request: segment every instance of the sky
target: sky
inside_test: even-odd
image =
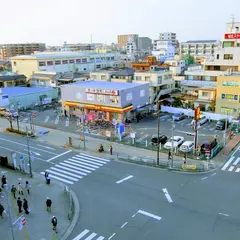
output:
[[[226,27],[226,22],[232,21],[232,15],[235,14],[235,21],[240,21],[240,0],[230,0],[222,2],[221,0],[173,0],[169,1],[157,0],[69,0],[10,0],[12,1],[1,0],[0,44],[7,43],[43,42],[49,45],[62,45],[65,40],[68,43],[80,43],[89,42],[92,34],[92,41],[106,43],[117,42],[117,34],[136,34],[143,37],[149,37],[157,40],[159,32],[176,32],[178,40],[181,42],[189,40],[208,39],[213,39],[222,40]]]

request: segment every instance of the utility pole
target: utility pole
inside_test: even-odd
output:
[[[82,132],[83,137],[84,147],[84,151],[86,151],[86,147],[85,136],[85,125],[84,127],[85,123],[85,119],[84,112],[84,108],[82,108],[82,112],[83,122],[83,134]]]
[[[158,120],[158,129],[157,127],[158,134],[158,138],[157,142],[158,146],[157,151],[157,165],[159,165],[159,161],[160,149],[160,143],[159,139],[160,135],[160,109],[157,114]]]
[[[200,106],[199,106],[193,111],[195,111],[194,118],[195,122],[194,120],[194,155],[196,155],[198,146],[198,121],[200,117]]]
[[[3,186],[6,192],[6,196],[8,207],[8,213],[10,224],[11,232],[12,236],[12,240],[15,240],[14,233],[13,224],[12,217],[11,204],[9,198],[9,191],[8,186],[7,184],[3,184],[5,185]]]
[[[174,127],[175,127],[174,123],[174,119],[172,119],[172,130],[171,128],[172,132],[172,139],[171,154],[171,168],[173,168],[173,152],[174,144],[172,143],[174,143],[173,139],[174,141],[173,137],[174,139]]]
[[[27,144],[28,153],[29,163],[29,170],[30,176],[32,179],[33,176],[32,171],[31,160],[31,156],[29,142],[28,128],[26,125],[26,130]]]

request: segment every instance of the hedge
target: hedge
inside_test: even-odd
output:
[[[24,131],[19,130],[15,129],[8,128],[6,129],[9,133],[10,132],[22,135],[26,135],[26,132]],[[29,135],[30,136],[34,133],[30,132]]]

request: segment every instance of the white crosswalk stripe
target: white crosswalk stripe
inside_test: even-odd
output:
[[[73,184],[99,168],[110,162],[110,160],[97,157],[86,154],[83,154],[79,153],[72,157],[62,161],[45,170],[49,173],[50,179],[52,178],[63,182],[69,184]],[[46,174],[43,172],[41,172],[42,175]]]
[[[238,157],[235,159],[236,158],[232,156],[224,165],[221,170],[225,171],[225,170],[229,172],[240,172],[239,161],[240,163],[240,157]]]
[[[78,236],[77,236],[72,240],[81,240],[79,239],[86,240],[91,240],[95,238],[98,234],[93,232],[94,233],[90,233],[90,230],[86,229],[85,230],[81,232]],[[96,240],[104,240],[104,237],[103,236],[99,236]]]

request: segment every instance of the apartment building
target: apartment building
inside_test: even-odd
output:
[[[138,48],[140,50],[149,50],[151,47],[152,43],[152,39],[151,39],[147,37],[139,37],[138,44],[139,45]]]
[[[12,57],[20,55],[28,55],[38,51],[42,52],[43,51],[47,48],[46,47],[44,43],[28,43],[24,44],[4,44],[2,45],[0,50],[0,54],[4,60],[8,60]]]
[[[162,41],[166,41],[170,43],[170,44],[176,48],[177,48],[177,44],[176,33],[170,32],[163,32],[159,34],[159,40]]]
[[[187,54],[189,55],[197,58],[202,57],[212,57],[220,46],[220,42],[216,40],[189,40],[191,41],[184,42],[180,44],[180,53],[183,55]]]
[[[45,52],[28,55],[18,56],[11,58],[12,71],[19,74],[23,74],[29,79],[34,72],[44,71],[49,72],[54,72],[59,73],[70,72],[89,73],[92,71],[99,70],[105,67],[112,67],[118,65],[120,61],[120,53],[106,53],[98,54],[94,53],[76,52]]]
[[[118,35],[117,37],[118,47],[121,48],[125,48],[130,37],[135,43],[138,50],[138,46],[139,36],[138,34],[125,34],[123,35]]]

